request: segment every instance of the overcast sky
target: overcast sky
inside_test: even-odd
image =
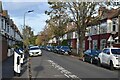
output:
[[[8,12],[10,16],[11,20],[12,18],[15,23],[19,28],[21,31],[23,24],[23,19],[24,13],[28,11],[29,10],[35,10],[33,11],[35,12],[31,13],[26,14],[26,25],[29,25],[34,31],[35,35],[39,33],[38,32],[42,31],[45,25],[45,21],[49,18],[44,12],[47,10],[49,10],[49,4],[48,6],[47,2],[22,2],[23,1],[21,0],[21,2],[7,2],[3,2],[3,6],[2,4],[4,10],[8,10]]]

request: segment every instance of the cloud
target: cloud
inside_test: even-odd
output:
[[[48,2],[48,0],[3,0],[3,2]]]
[[[9,14],[13,17],[22,17],[26,11],[27,12],[29,10],[34,10],[34,13],[40,13],[38,14],[42,13],[46,12],[45,11],[49,9],[49,7],[47,3],[45,2],[37,2],[39,3],[35,2],[4,2],[3,4],[3,8],[7,10],[8,10]]]
[[[40,31],[42,31],[45,25],[46,25],[45,21],[49,18],[47,15],[43,14],[35,14],[38,16],[33,17],[35,16],[31,17],[33,16],[27,16],[25,20],[25,24],[30,26],[30,28],[31,26],[36,36]],[[16,23],[19,28],[21,32],[22,30],[23,22],[23,18],[16,17],[12,17],[13,21],[14,19],[15,25]]]
[[[29,10],[35,10],[33,11],[35,12],[26,14],[26,22],[25,20],[26,24],[27,25],[28,25],[33,28],[33,29],[35,33],[36,34],[41,31],[42,31],[46,23],[45,22],[49,17],[47,15],[46,16],[44,12],[49,9],[49,7],[47,3],[45,2],[37,2],[39,3],[35,2],[23,2],[25,3],[21,2],[4,2],[3,4],[3,8],[6,10],[8,10],[11,20],[12,18],[14,22],[18,27],[20,31],[22,30],[23,22],[24,13]]]

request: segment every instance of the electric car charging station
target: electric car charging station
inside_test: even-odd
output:
[[[15,77],[16,75],[20,76],[21,72],[21,61],[20,63],[21,59],[21,51],[20,53],[19,49],[14,49],[14,73]]]

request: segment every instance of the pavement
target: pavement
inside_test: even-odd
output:
[[[80,80],[87,80],[85,79],[90,80],[88,79],[95,80],[97,79],[102,80],[119,80],[118,78],[120,74],[119,71],[120,70],[116,70],[112,71],[107,68],[103,67],[99,67],[93,64],[92,64],[79,60],[79,57],[70,56],[66,55],[60,55],[52,52],[44,51],[43,49],[42,53],[43,52],[42,56],[35,57],[31,57],[31,72],[32,76],[31,77],[35,79],[47,79],[45,80],[52,79],[69,79],[67,78],[74,80],[74,78],[76,78]],[[26,79],[24,78],[28,79],[29,74],[28,65],[28,60],[26,57],[25,63],[24,63],[22,72],[20,77],[16,76],[14,76],[13,65],[13,56],[11,56],[11,57],[7,59],[7,60],[2,63],[2,78],[12,78],[16,80],[17,79]]]
[[[2,63],[2,78],[3,80],[5,79],[9,79],[13,78],[11,79],[22,78],[28,78],[28,71],[27,67],[28,63],[27,62],[27,57],[24,61],[24,65],[22,67],[22,71],[20,77],[18,76],[14,76],[14,64],[13,66],[14,62],[13,54],[12,56],[8,58],[4,61]]]
[[[31,58],[32,76],[32,78],[78,78],[84,80],[84,79],[88,79],[95,80],[99,78],[101,80],[118,80],[119,72],[119,70],[116,70],[112,71],[108,69],[110,68],[104,67],[98,67],[97,65],[88,63],[86,62],[81,61],[78,57],[71,56],[65,55],[61,55],[51,52],[46,51],[42,50],[43,54],[42,56],[34,57]]]

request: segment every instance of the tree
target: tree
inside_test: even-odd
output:
[[[95,15],[96,10],[95,10],[97,3],[91,2],[65,2],[67,3],[61,2],[49,2],[49,3],[51,6],[52,10],[50,12],[46,12],[49,16],[51,13],[52,18],[50,19],[52,19],[56,18],[55,21],[52,21],[55,22],[56,20],[56,23],[55,24],[59,23],[57,26],[62,26],[61,22],[60,24],[59,21],[63,19],[61,19],[62,16],[62,18],[66,19],[65,16],[66,15],[67,15],[76,23],[77,27],[78,40],[78,44],[81,44],[78,46],[78,50],[77,51],[80,55],[82,58],[83,53],[82,55],[83,49],[83,43],[85,36],[86,29],[87,25],[90,21],[93,16],[94,13]],[[67,18],[67,19],[67,20],[65,21],[67,21],[71,20]],[[56,19],[57,19],[59,20],[57,21]],[[59,34],[58,36],[60,36]],[[79,52],[80,49],[80,53]]]
[[[64,7],[65,3],[57,2],[48,2],[48,3],[50,6],[51,10],[49,11],[45,11],[45,15],[46,14],[50,16],[50,19],[46,21],[50,30],[51,30],[52,34],[52,35],[56,36],[56,38],[58,42],[59,45],[59,37],[62,37],[65,32],[65,28],[67,25],[67,23],[69,19],[66,13],[66,9],[64,9],[63,5]]]
[[[35,38],[34,35],[33,31],[32,31],[31,27],[27,26],[23,29],[23,42],[25,46],[27,46],[31,44],[34,44],[35,39],[33,38]]]
[[[52,33],[50,28],[48,27],[50,26],[45,26],[44,30],[40,32],[41,33],[37,36],[36,41],[36,45],[43,45],[41,44],[46,45],[48,41],[52,36]]]
[[[93,16],[96,12],[95,7],[96,9],[97,3],[91,2],[69,2],[65,4],[67,5],[66,6],[69,12],[69,14],[72,14],[72,18],[75,23],[76,23],[77,27],[78,41],[79,45],[76,47],[78,48],[77,51],[81,58],[83,55],[83,42],[85,38],[85,34],[87,26],[87,25],[93,18]]]

